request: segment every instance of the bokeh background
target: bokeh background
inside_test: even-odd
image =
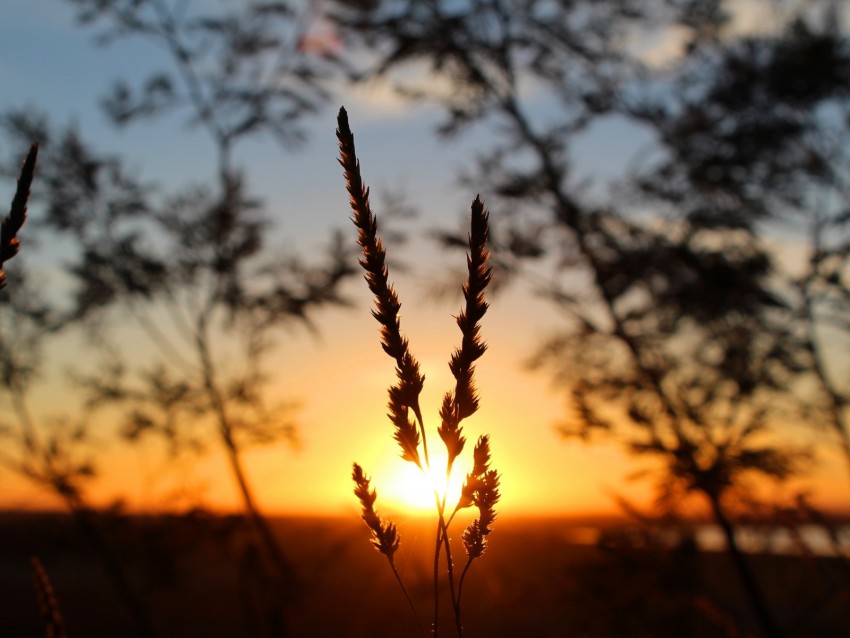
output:
[[[479,193],[491,212],[494,279],[480,333],[489,347],[474,369],[481,408],[463,424],[468,443],[447,490],[454,500],[472,464],[471,447],[488,433],[501,494],[491,548],[471,572],[467,618],[476,635],[839,635],[850,628],[847,518],[850,514],[848,184],[850,13],[842,3],[781,0],[616,2],[384,1],[253,2],[213,0],[6,0],[0,14],[0,201],[12,201],[21,164],[31,141],[41,144],[20,254],[2,264],[9,281],[0,298],[3,569],[0,620],[20,636],[42,629],[29,560],[36,555],[51,578],[71,635],[415,635],[415,624],[384,560],[370,548],[351,480],[352,461],[365,467],[378,494],[377,508],[403,531],[399,561],[421,610],[428,610],[434,526],[432,480],[402,459],[385,412],[395,363],[384,354],[361,272],[335,134],[339,106],[346,107],[401,304],[401,326],[426,377],[420,400],[437,467],[439,404],[456,383],[447,364],[461,337],[454,319],[460,310],[469,205]],[[474,507],[458,516],[455,555],[462,556],[461,531],[476,516]],[[92,598],[112,597],[112,612],[87,609]]]

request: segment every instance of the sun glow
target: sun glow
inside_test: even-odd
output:
[[[441,500],[446,493],[446,509],[449,514],[454,510],[460,496],[466,470],[461,464],[462,459],[457,459],[447,486],[445,473],[446,461],[445,450],[441,454],[431,454],[431,471],[423,471],[412,463],[396,458],[388,465],[380,483],[376,484],[379,501],[383,501],[390,509],[398,509],[410,514],[424,514],[436,511],[435,492]]]

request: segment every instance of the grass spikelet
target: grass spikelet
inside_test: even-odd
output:
[[[476,492],[481,488],[485,475],[489,469],[490,460],[489,435],[482,435],[479,439],[474,449],[473,462],[474,463],[472,471],[468,474],[463,486],[460,498],[455,511],[472,506],[475,502]]]
[[[450,472],[453,461],[462,452],[465,442],[459,422],[477,412],[479,402],[474,381],[474,362],[486,352],[486,344],[480,339],[480,322],[489,307],[485,299],[485,290],[491,279],[491,269],[488,264],[489,252],[487,247],[489,236],[488,214],[478,196],[471,205],[470,233],[468,237],[469,251],[467,258],[468,278],[463,287],[465,305],[456,320],[462,334],[461,347],[452,354],[449,365],[456,382],[454,393],[446,393],[440,413],[441,423],[438,432],[448,451],[448,472]]]
[[[355,484],[354,492],[361,504],[362,510],[361,517],[372,532],[372,537],[371,541],[376,550],[385,555],[396,579],[414,616],[421,634],[427,636],[424,626],[421,621],[417,610],[395,565],[394,555],[400,545],[400,536],[394,523],[382,520],[376,511],[374,506],[377,496],[376,491],[370,487],[370,481],[359,464],[353,463],[352,478]]]
[[[393,557],[399,546],[400,540],[395,524],[383,521],[378,515],[374,507],[376,499],[376,491],[370,488],[370,480],[365,474],[361,466],[354,462],[352,476],[355,483],[355,494],[358,498],[362,507],[361,517],[372,532],[373,537],[371,542],[378,551],[387,556],[392,563]]]
[[[500,498],[499,487],[500,477],[496,470],[488,469],[481,477],[477,478],[470,498],[479,511],[479,517],[470,524],[461,536],[468,559],[459,580],[457,597],[458,614],[460,614],[460,604],[464,582],[470,567],[474,560],[482,556],[486,550],[488,542],[487,538],[492,531],[492,526],[496,517],[495,506]]]
[[[52,584],[40,560],[35,556],[30,559],[34,575],[34,581],[39,608],[45,623],[45,637],[50,638],[68,638],[64,626],[64,622],[58,604]]]
[[[397,384],[389,388],[389,417],[395,428],[394,437],[402,449],[402,457],[416,464],[423,473],[431,474],[426,431],[418,400],[424,382],[418,363],[410,352],[409,343],[400,332],[398,296],[388,280],[385,249],[378,235],[378,224],[369,204],[369,189],[364,186],[346,111],[342,107],[339,112],[337,134],[340,156],[361,251],[360,264],[366,272],[367,283],[376,300],[372,314],[381,325],[382,349],[396,361]],[[484,553],[496,514],[495,506],[499,499],[499,474],[490,468],[490,438],[486,435],[479,438],[473,453],[473,470],[468,476],[460,499],[453,511],[447,516],[445,491],[435,486],[434,495],[438,521],[435,538],[433,584],[433,637],[438,635],[440,624],[440,561],[443,550],[457,637],[462,638],[461,593],[462,584],[472,562]],[[461,345],[451,355],[449,364],[456,386],[444,396],[439,414],[441,421],[437,431],[447,450],[447,461],[444,487],[448,486],[454,461],[463,451],[466,442],[460,423],[478,410],[479,400],[474,379],[475,363],[487,349],[480,337],[480,323],[488,308],[484,293],[491,279],[489,260],[489,215],[477,195],[471,206],[467,281],[462,287],[465,303],[455,320],[462,333]],[[355,492],[363,508],[363,518],[373,533],[372,544],[385,554],[412,610],[416,610],[393,563],[392,557],[398,546],[398,536],[394,525],[382,522],[373,509],[376,495],[358,464],[354,463]],[[462,536],[469,560],[456,587],[449,532],[449,528],[458,510],[474,505],[478,507],[479,515]],[[423,454],[421,458],[418,449],[421,442]],[[410,411],[417,421],[410,421]],[[426,634],[420,621],[420,630]]]
[[[396,428],[395,437],[402,449],[402,457],[422,467],[418,452],[420,435],[416,425],[409,419],[408,410],[412,410],[422,430],[422,420],[418,399],[425,381],[418,362],[410,352],[408,340],[401,334],[399,312],[401,304],[389,279],[384,246],[377,234],[378,230],[377,220],[372,212],[369,200],[369,189],[364,187],[356,154],[353,135],[348,124],[347,114],[343,108],[339,112],[337,135],[339,142],[340,156],[339,161],[343,168],[353,214],[352,219],[358,230],[358,244],[361,248],[360,264],[366,272],[365,277],[370,290],[375,297],[375,307],[371,313],[381,325],[381,341],[384,351],[396,361],[397,385],[390,389],[389,416]],[[427,446],[424,450],[427,458]]]
[[[34,176],[38,149],[38,144],[33,142],[24,161],[17,183],[16,191],[12,201],[9,214],[5,217],[0,225],[0,289],[6,286],[6,277],[2,265],[17,254],[20,248],[20,239],[16,235],[26,221],[27,205]]]

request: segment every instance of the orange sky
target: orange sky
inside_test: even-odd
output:
[[[358,461],[373,478],[380,511],[411,513],[424,497],[411,486],[411,466],[400,459],[385,410],[387,386],[393,381],[393,363],[379,347],[377,323],[370,317],[365,293],[356,308],[332,311],[321,318],[319,339],[303,335],[283,343],[281,355],[270,359],[270,368],[279,370],[281,394],[301,401],[301,446],[296,450],[283,444],[251,451],[244,457],[260,503],[268,512],[286,514],[356,515],[358,508],[350,481],[351,462]],[[615,444],[585,444],[561,439],[553,429],[561,410],[561,397],[549,389],[547,376],[524,371],[521,363],[543,334],[543,328],[530,332],[523,327],[534,323],[529,315],[540,308],[517,292],[493,300],[482,330],[490,348],[476,368],[482,409],[463,425],[469,443],[457,475],[462,477],[471,458],[472,445],[480,434],[490,433],[494,467],[502,473],[502,501],[498,509],[504,515],[574,515],[619,513],[612,495],[623,494],[644,503],[650,492],[649,482],[626,480],[639,465]],[[147,510],[196,504],[223,510],[239,509],[239,500],[226,464],[213,445],[212,453],[181,465],[169,461],[153,439],[131,446],[104,435],[101,429],[98,462],[102,477],[91,485],[90,497],[101,504],[120,497],[133,509]],[[449,353],[458,343],[459,333],[452,317],[454,304],[436,304],[425,297],[409,277],[398,285],[403,307],[402,327],[427,376],[421,401],[433,451],[441,445],[435,431],[440,400],[453,383],[447,365]],[[840,456],[824,454],[810,483],[821,505],[846,509],[850,487]],[[0,507],[47,508],[55,503],[47,493],[19,479],[5,475]],[[187,495],[182,501],[173,490],[179,483]],[[49,414],[55,405],[39,405]]]

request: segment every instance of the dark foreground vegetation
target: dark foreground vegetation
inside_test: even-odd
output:
[[[756,630],[728,554],[701,550],[680,531],[669,528],[662,532],[620,520],[513,519],[505,517],[486,561],[469,580],[464,627],[470,636],[751,636]],[[247,529],[241,520],[198,513],[192,516],[152,518],[105,518],[102,523],[119,542],[132,579],[148,605],[157,636],[263,636],[251,616],[262,590],[245,587]],[[292,636],[413,636],[418,631],[385,563],[363,540],[362,523],[354,517],[337,518],[287,518],[272,521],[276,532],[290,541],[292,559],[299,577],[298,596],[289,617]],[[0,622],[3,636],[42,636],[46,630],[34,588],[30,557],[37,554],[51,580],[69,637],[132,636],[134,629],[97,561],[68,518],[57,514],[3,514],[0,523]],[[847,563],[829,556],[759,552],[750,556],[777,622],[789,636],[845,636],[850,629],[850,574]],[[431,594],[432,523],[411,518],[398,524],[405,541],[396,560],[414,599],[425,605]]]

